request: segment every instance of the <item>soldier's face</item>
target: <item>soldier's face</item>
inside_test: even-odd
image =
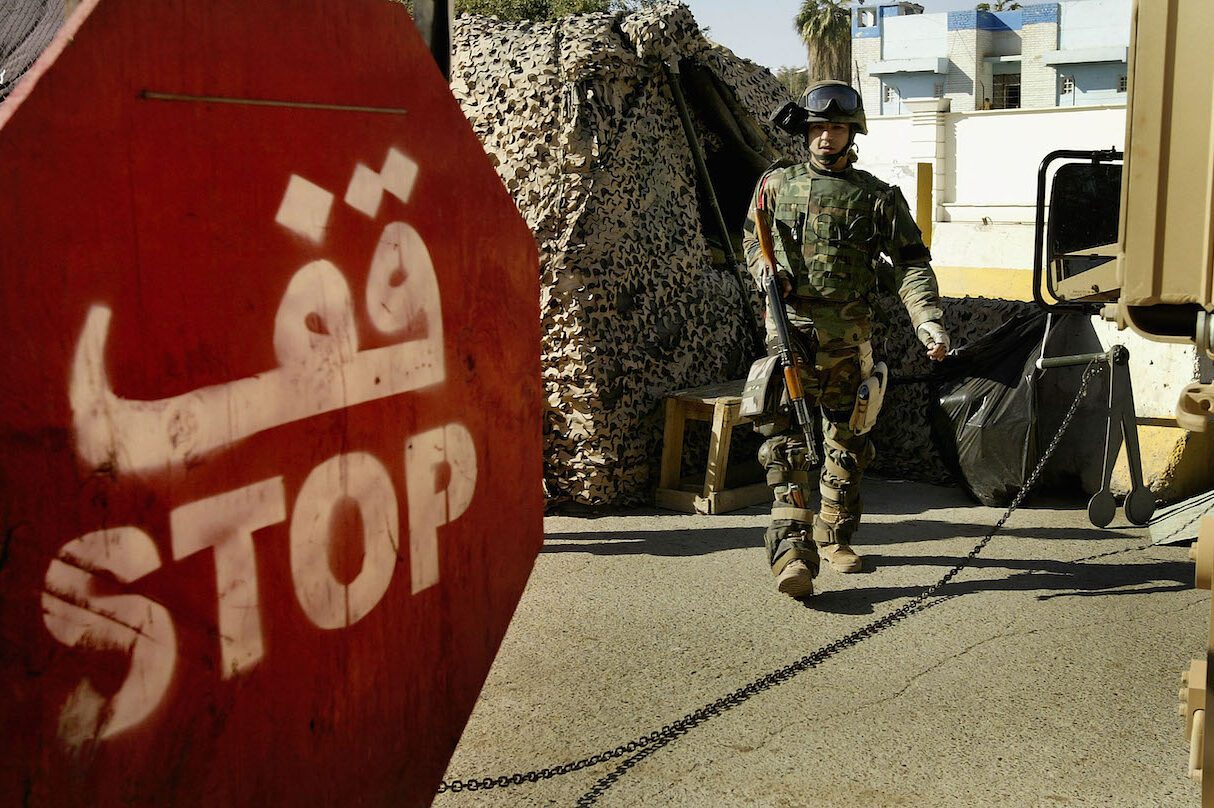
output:
[[[845,148],[849,140],[850,128],[848,124],[834,123],[812,123],[809,128],[808,141],[811,153],[820,158],[835,155]]]

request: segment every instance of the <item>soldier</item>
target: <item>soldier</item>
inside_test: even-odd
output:
[[[743,240],[750,270],[759,283],[767,269],[755,234],[756,208],[765,210],[771,224],[777,272],[797,336],[816,339],[816,348],[806,353],[805,394],[821,408],[824,456],[819,480],[820,502],[817,514],[808,507],[809,467],[805,438],[789,428],[786,415],[769,422],[759,430],[770,436],[758,452],[774,496],[771,522],[764,538],[778,590],[793,597],[810,596],[821,558],[841,573],[859,572],[863,561],[850,546],[861,516],[860,479],[875,453],[868,436],[884,391],[885,365],[872,362],[870,297],[876,292],[876,272],[885,254],[893,264],[893,283],[931,360],[940,361],[949,350],[949,337],[942,325],[937,282],[930,265],[930,254],[899,190],[854,167],[854,136],[867,133],[864,110],[858,93],[844,82],[824,81],[810,85],[798,105],[789,104],[776,116],[776,122],[791,132],[807,134],[811,160],[801,164],[779,163],[761,177],[752,199]],[[774,328],[767,317],[768,347],[773,347]],[[867,396],[856,395],[863,383]]]

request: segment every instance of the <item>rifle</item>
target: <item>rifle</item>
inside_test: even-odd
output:
[[[785,384],[794,418],[804,436],[810,467],[820,463],[816,450],[814,432],[814,419],[803,390],[799,369],[801,360],[791,338],[791,327],[786,312],[777,272],[771,232],[765,209],[757,208],[755,212],[755,223],[761,254],[769,269],[764,280],[768,311],[776,327],[778,355],[783,366]]]

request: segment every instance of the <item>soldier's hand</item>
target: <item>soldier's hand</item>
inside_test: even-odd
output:
[[[942,361],[948,353],[951,343],[948,333],[938,322],[929,321],[922,324],[916,329],[916,333],[921,342],[926,348],[929,359],[936,361]]]
[[[792,280],[786,273],[782,272],[778,274],[778,276],[781,292],[781,298],[786,299],[789,297],[793,289]]]

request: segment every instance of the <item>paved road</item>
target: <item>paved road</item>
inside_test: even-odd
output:
[[[1118,522],[1106,531],[1092,528],[1080,508],[1027,507],[947,591],[952,597],[707,722],[639,762],[600,797],[601,806],[1198,806],[1200,788],[1185,777],[1187,754],[1175,709],[1180,670],[1204,650],[1210,594],[1194,590],[1186,548],[1135,549],[1149,541],[1144,530]],[[824,571],[818,593],[806,606],[775,593],[760,550],[764,508],[707,518],[650,510],[595,518],[547,517],[547,543],[447,775],[451,778],[525,771],[590,755],[652,731],[904,603],[959,561],[998,518],[999,510],[973,506],[957,489],[875,480],[865,489],[870,512],[859,536],[872,571],[850,577]],[[438,807],[571,805],[614,765],[605,764],[553,780],[493,792],[438,796]]]

